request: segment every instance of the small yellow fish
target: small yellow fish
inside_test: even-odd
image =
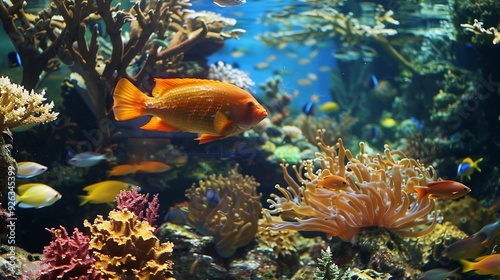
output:
[[[311,63],[311,60],[308,58],[302,58],[304,59],[299,59],[298,62],[298,64],[303,65],[305,65]]]
[[[333,101],[328,101],[330,102],[323,103],[323,104],[319,106],[319,110],[326,113],[334,113],[338,111],[339,109],[339,104]]]
[[[481,170],[478,165],[479,163],[483,161],[483,158],[479,158],[478,160],[474,161],[469,157],[466,157],[458,167],[457,171],[457,175],[460,176],[460,181],[463,181],[463,177],[467,177],[469,181],[470,179],[471,181],[471,175],[473,174],[474,170],[481,172]]]
[[[39,175],[43,173],[47,170],[47,167],[43,165],[39,164],[35,162],[18,162],[18,171],[16,175],[16,177],[21,178],[30,178]]]
[[[441,198],[439,199],[449,200],[456,199],[465,195],[469,193],[471,189],[462,183],[450,180],[443,180],[439,181],[433,182],[427,184],[427,186],[413,186],[418,195],[417,201],[420,201],[423,197],[427,196],[432,199]]]
[[[130,190],[133,188],[138,187],[121,181],[113,180],[107,180],[87,186],[83,190],[87,192],[87,195],[83,195],[79,197],[81,201],[80,206],[81,206],[87,203],[99,204],[100,203],[107,203],[114,202],[116,197],[120,192],[122,190]]]
[[[465,260],[460,260],[463,266],[463,272],[467,272],[473,270],[474,270],[476,274],[483,275],[491,275],[500,276],[500,254],[492,254],[478,258],[473,262]]]
[[[257,64],[253,67],[257,70],[262,70],[266,69],[270,67],[270,64],[267,62],[261,62]]]
[[[38,183],[31,183],[27,184],[23,184],[17,188],[19,194],[16,197],[16,203],[18,207],[23,208],[40,208],[51,205],[61,198],[62,196],[61,194],[49,186],[44,184]]]
[[[386,128],[393,128],[397,124],[396,120],[392,119],[394,118],[387,117],[389,118],[384,118],[386,119],[381,120],[381,125]]]

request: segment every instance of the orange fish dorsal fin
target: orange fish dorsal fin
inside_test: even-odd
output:
[[[216,113],[214,120],[214,127],[217,133],[222,134],[224,133],[222,132],[228,131],[233,124],[233,122],[228,119],[223,113],[219,111],[219,112]]]
[[[159,117],[153,116],[149,122],[139,128],[146,130],[159,131],[168,132],[177,132],[181,130],[171,126],[164,121]]]
[[[203,144],[211,142],[224,138],[224,136],[209,134],[208,134],[205,133],[200,136],[194,139],[195,140],[199,140],[199,144]]]
[[[212,80],[199,79],[187,78],[177,78],[165,79],[155,78],[154,80],[156,84],[152,91],[152,96],[157,97],[162,96],[170,90],[176,87],[186,85],[197,85],[201,83],[217,83],[215,84],[221,83],[220,81]]]

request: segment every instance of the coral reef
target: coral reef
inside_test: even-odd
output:
[[[281,14],[270,14],[267,19],[268,24],[281,23],[282,27],[278,32],[270,32],[259,35],[258,39],[269,45],[279,45],[284,43],[299,42],[303,42],[311,38],[322,40],[329,38],[339,38],[343,49],[347,50],[348,55],[337,54],[337,59],[354,60],[365,54],[354,51],[350,51],[356,48],[366,50],[365,53],[369,53],[368,58],[370,61],[376,54],[376,50],[370,47],[370,42],[374,42],[392,58],[402,66],[414,73],[418,73],[417,68],[405,59],[389,42],[386,37],[397,34],[397,30],[386,27],[386,24],[397,25],[400,23],[392,17],[394,13],[390,10],[386,11],[381,4],[376,8],[372,25],[364,24],[357,18],[351,15],[347,15],[340,12],[331,6],[320,6],[311,5],[309,9],[285,17]],[[291,28],[300,22],[301,29],[296,30]]]
[[[289,174],[285,164],[281,165],[289,187],[285,188],[278,185],[276,187],[284,196],[273,195],[269,201],[271,210],[264,209],[263,213],[271,230],[285,229],[308,230],[326,232],[328,239],[336,235],[345,241],[354,241],[362,228],[374,226],[386,228],[403,237],[416,237],[429,233],[434,228],[436,221],[436,215],[433,220],[428,218],[434,207],[434,201],[426,197],[418,202],[412,193],[415,185],[425,185],[438,179],[432,166],[426,167],[414,160],[405,156],[401,151],[393,150],[386,144],[383,155],[372,156],[365,153],[364,144],[360,143],[360,149],[359,157],[354,157],[350,151],[344,148],[342,140],[338,139],[338,144],[332,147],[326,145],[322,139],[324,132],[319,130],[320,148],[326,154],[318,154],[314,161],[305,161],[298,167],[293,167],[298,180],[294,180]],[[331,175],[341,176],[348,180],[349,186],[343,188],[334,186],[328,187],[318,187],[318,179]],[[322,168],[315,171],[315,164],[319,164]],[[282,219],[277,218],[272,214],[280,214]],[[348,161],[345,165],[345,156]]]
[[[471,196],[467,196],[457,201],[445,202],[438,202],[438,206],[442,211],[445,220],[450,222],[461,230],[470,235],[480,230],[483,226],[496,220],[496,214],[481,205],[480,201]]]
[[[173,244],[169,242],[160,243],[159,239],[154,234],[154,228],[147,221],[140,221],[138,217],[131,211],[125,209],[123,210],[113,210],[109,213],[108,220],[104,220],[102,216],[98,215],[93,224],[86,220],[83,225],[91,230],[90,245],[95,261],[95,267],[103,273],[103,278],[125,278],[134,277],[134,279],[173,279],[173,264],[171,260],[171,254],[173,250]]]
[[[47,229],[52,235],[53,239],[49,245],[45,247],[43,253],[45,257],[42,262],[44,269],[37,279],[41,280],[62,279],[75,279],[86,280],[101,279],[103,275],[94,265],[95,261],[93,255],[89,251],[89,238],[75,228],[72,236],[69,236],[65,228],[61,225],[59,229]]]
[[[42,104],[46,100],[45,95],[45,90],[38,94],[31,90],[31,92],[27,90],[22,86],[10,82],[9,77],[0,77],[0,131],[2,131],[6,128],[12,128],[17,126],[50,122],[55,120],[58,114],[52,111],[54,107],[54,103]]]
[[[217,80],[235,85],[249,92],[253,93],[254,91],[253,87],[255,86],[255,82],[251,80],[248,73],[232,67],[230,64],[225,63],[219,60],[217,63],[210,65],[209,71],[208,78],[211,79]]]
[[[447,264],[447,260],[443,259],[441,254],[446,247],[459,240],[466,238],[468,235],[453,224],[447,221],[442,224],[437,224],[435,229],[430,234],[419,237],[413,242],[409,242],[413,244],[407,247],[414,249],[412,257],[415,261],[420,260],[426,270],[432,268],[441,267]]]
[[[120,190],[120,193],[117,195],[116,200],[117,204],[116,209],[123,210],[127,209],[132,212],[141,220],[148,222],[152,226],[154,226],[154,223],[158,216],[159,205],[158,194],[155,194],[151,202],[148,202],[149,194],[139,194],[138,188],[134,188],[130,191]]]
[[[237,172],[238,164],[236,167],[230,171],[227,177],[213,174],[207,177],[207,179],[199,181],[199,186],[194,185],[186,191],[186,195],[189,199],[188,213],[191,218],[187,222],[191,223],[197,230],[204,234],[213,236],[216,248],[218,254],[224,257],[230,257],[238,248],[246,245],[253,240],[258,228],[258,221],[262,206],[260,202],[261,195],[257,195],[256,188],[259,184],[252,176],[243,176]]]

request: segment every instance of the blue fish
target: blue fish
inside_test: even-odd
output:
[[[206,194],[206,196],[205,201],[210,208],[214,208],[218,205],[220,200],[217,194],[214,189],[210,188],[208,188]]]
[[[410,117],[410,121],[412,121],[420,130],[424,130],[425,127],[424,126],[421,122],[414,117],[412,117],[414,116]]]
[[[316,114],[315,113],[315,108],[316,110],[315,102],[311,101],[307,102],[302,108],[302,112],[306,115],[308,116]]]
[[[459,165],[457,171],[457,176],[460,176],[460,180],[462,181],[464,176],[468,178],[468,180],[471,180],[471,175],[473,174],[474,170],[481,172],[481,170],[478,165],[479,163],[483,161],[483,158],[477,159],[479,160],[473,161],[470,157],[466,157]]]
[[[21,58],[18,52],[9,52],[7,55],[9,62],[9,64],[10,68],[14,68],[17,67],[22,66],[22,63]]]
[[[375,88],[379,85],[379,82],[377,78],[374,74],[371,74],[371,81],[374,89]]]

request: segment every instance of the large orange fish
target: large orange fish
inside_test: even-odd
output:
[[[197,79],[155,79],[156,84],[152,91],[153,98],[146,95],[126,79],[121,78],[114,91],[114,102],[113,111],[117,120],[127,120],[145,115],[152,115],[151,120],[140,128],[148,130],[172,132],[177,131],[192,132],[202,134],[196,139],[202,144],[240,133],[253,127],[267,117],[267,112],[251,94],[233,85],[217,81]]]

